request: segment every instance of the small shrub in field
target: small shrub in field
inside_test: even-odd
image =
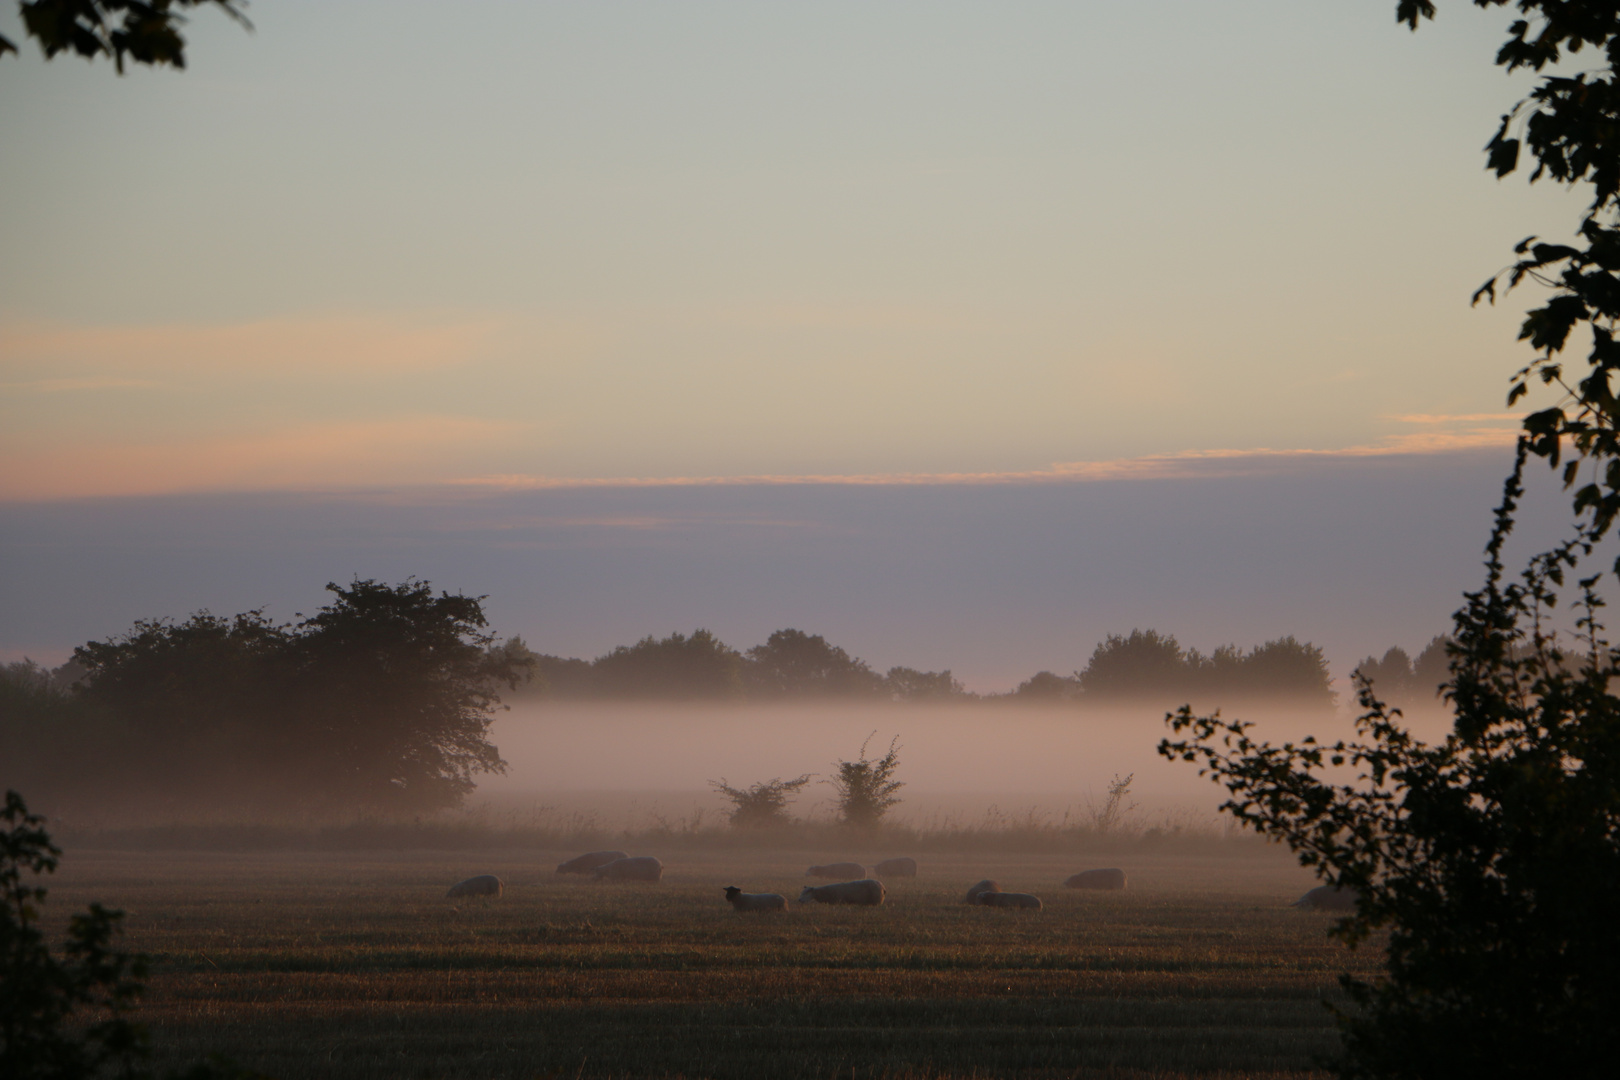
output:
[[[792,780],[775,779],[756,783],[747,789],[740,789],[729,786],[725,779],[710,782],[711,786],[732,801],[734,807],[729,814],[730,824],[736,828],[768,828],[789,825],[792,820],[787,811],[789,799],[810,782],[813,774],[805,774]]]
[[[1099,834],[1111,834],[1121,830],[1129,816],[1136,808],[1136,804],[1127,802],[1134,777],[1134,772],[1122,778],[1116,773],[1108,786],[1106,795],[1100,804],[1091,804],[1088,809],[1092,827]]]
[[[892,779],[898,765],[897,735],[882,758],[870,761],[866,755],[870,736],[862,746],[859,759],[855,761],[842,760],[837,763],[838,774],[829,781],[838,793],[840,820],[846,825],[864,828],[876,827],[890,808],[901,801],[894,793],[905,784]]]

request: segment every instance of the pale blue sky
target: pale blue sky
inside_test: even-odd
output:
[[[211,11],[193,18],[188,71],[130,71],[25,53],[0,64],[0,513],[18,524],[0,586],[16,598],[0,649],[51,651],[147,615],[276,600],[275,589],[181,588],[171,571],[187,535],[161,531],[170,496],[241,522],[320,493],[415,490],[424,507],[450,498],[566,500],[555,484],[613,480],[757,480],[725,497],[774,507],[780,484],[809,476],[859,479],[837,499],[946,499],[967,488],[910,486],[971,473],[970,508],[1007,483],[1034,501],[1006,519],[1008,551],[1039,535],[1042,497],[1088,521],[1107,501],[1071,478],[1119,476],[1118,515],[1161,499],[1165,483],[1217,484],[1197,463],[1231,451],[1280,487],[1242,489],[1258,520],[1284,520],[1300,476],[1344,458],[1420,470],[1437,491],[1486,492],[1400,526],[1469,553],[1458,582],[1468,584],[1494,486],[1483,479],[1514,428],[1502,405],[1507,376],[1527,358],[1512,338],[1526,299],[1470,310],[1467,297],[1525,234],[1567,235],[1578,203],[1571,194],[1488,177],[1479,148],[1526,85],[1491,66],[1507,15],[1452,2],[1416,36],[1394,24],[1393,0],[1112,3],[472,3],[261,1],[251,35]],[[416,573],[492,595],[518,571],[483,543],[439,545],[443,510],[419,510],[367,559],[363,543],[327,562],[321,525],[281,533],[282,589],[316,589],[330,577]],[[577,574],[627,605],[621,621],[594,619],[589,585],[560,608],[541,590],[502,624],[574,653],[706,621],[703,612],[614,592],[609,564]],[[842,635],[879,662],[969,666],[991,682],[1013,672],[1008,626],[948,645],[925,634],[883,648],[876,629],[920,624],[904,607],[810,629]],[[90,532],[50,532],[57,551],[118,541],[129,519],[148,522],[78,620],[55,622],[48,603],[84,580],[30,538],[39,514]],[[1231,598],[1212,592],[1202,630],[1151,617],[1195,644],[1310,630],[1281,586],[1228,634],[1214,631]],[[1151,616],[1156,585],[1075,556],[1123,599],[1073,628],[1061,655]],[[816,580],[714,617],[740,643],[819,613]],[[1405,590],[1392,641],[1435,630],[1454,604]],[[223,524],[222,567],[249,574],[257,542]],[[1299,550],[1328,574],[1350,556],[1328,529]],[[1058,548],[1009,590],[1039,607]],[[873,549],[935,553],[900,517]],[[1203,575],[1247,554],[1210,543],[1188,564]],[[704,503],[717,489],[701,483],[635,497]],[[1335,658],[1379,637],[1371,607]],[[424,567],[394,556],[424,543],[440,553]],[[531,551],[536,581],[563,572]],[[1080,584],[1050,602],[1083,603]]]
[[[190,70],[130,72],[29,55],[0,65],[4,259],[0,274],[9,496],[441,481],[470,476],[585,477],[999,471],[1169,451],[1366,446],[1412,430],[1398,417],[1499,412],[1504,377],[1522,358],[1511,337],[1518,309],[1470,311],[1466,297],[1529,231],[1565,234],[1573,221],[1569,196],[1487,178],[1478,149],[1522,85],[1490,67],[1502,20],[1457,6],[1416,36],[1394,26],[1391,3],[826,3],[257,3],[253,35],[206,11],[193,20]],[[356,347],[416,335],[424,348]]]

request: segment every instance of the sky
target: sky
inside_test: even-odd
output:
[[[1038,668],[1074,669],[1104,634],[1151,624],[1203,649],[1294,633],[1327,646],[1340,675],[1366,651],[1427,641],[1471,585],[1516,421],[1503,407],[1507,377],[1529,358],[1513,338],[1530,294],[1474,309],[1468,297],[1526,234],[1563,238],[1577,221],[1575,194],[1486,174],[1480,147],[1528,83],[1491,66],[1507,17],[1454,2],[1416,35],[1394,24],[1393,0],[1106,3],[443,3],[266,1],[250,6],[251,33],[211,10],[191,18],[185,72],[42,60],[30,42],[0,70],[0,658],[62,659],[76,642],[120,633],[133,619],[262,605],[283,616],[317,603],[327,580],[417,577],[487,596],[496,628],[568,656],[703,624],[744,648],[785,625],[822,633],[882,666],[953,667],[978,689],[1000,689]],[[10,7],[0,32],[21,39]]]

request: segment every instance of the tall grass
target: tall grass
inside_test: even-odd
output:
[[[60,828],[60,836],[74,847],[119,850],[414,850],[585,849],[605,847],[733,850],[765,846],[785,850],[844,849],[900,852],[1016,852],[1119,851],[1194,848],[1209,844],[1252,844],[1256,842],[1221,819],[1182,809],[1143,813],[1128,801],[1128,778],[1112,787],[1103,801],[1056,811],[1036,807],[1010,813],[993,804],[975,816],[938,810],[918,820],[901,820],[870,828],[854,828],[832,820],[798,819],[771,828],[737,828],[726,823],[725,815],[699,805],[678,813],[653,807],[613,820],[596,811],[564,810],[544,805],[505,809],[484,805],[467,810],[403,819],[358,816],[344,821],[187,820],[120,827]]]

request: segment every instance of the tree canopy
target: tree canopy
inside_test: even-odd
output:
[[[1220,646],[1207,656],[1195,649],[1183,649],[1174,636],[1139,628],[1128,635],[1110,635],[1097,646],[1085,669],[1075,675],[1078,698],[1093,701],[1154,698],[1169,704],[1165,699],[1186,696],[1202,699],[1283,701],[1295,705],[1329,708],[1336,703],[1327,662],[1321,649],[1288,636],[1263,643],[1245,652],[1234,645]],[[1055,692],[1061,688],[1049,682],[1044,686],[1026,683],[1030,695]]]
[[[500,689],[514,685],[526,672],[527,659],[491,647],[480,598],[434,592],[428,582],[383,583],[359,579],[347,586],[327,585],[333,601],[295,624],[276,623],[259,610],[224,618],[202,611],[181,622],[141,620],[124,636],[85,644],[74,653],[82,674],[70,690],[36,680],[19,714],[0,726],[8,774],[22,774],[51,798],[95,797],[158,810],[205,806],[284,811],[352,806],[421,809],[456,804],[472,788],[475,775],[504,767],[487,734]]]
[[[824,637],[786,628],[772,633],[764,644],[748,649],[745,676],[748,695],[751,699],[764,700],[795,698],[878,697],[888,694],[883,679],[863,661],[851,657],[844,649],[829,644]]]
[[[743,695],[742,656],[707,630],[699,628],[689,636],[677,632],[660,640],[649,635],[631,646],[620,646],[594,661],[593,680],[599,696],[614,698],[674,700],[678,701],[739,699]]]

